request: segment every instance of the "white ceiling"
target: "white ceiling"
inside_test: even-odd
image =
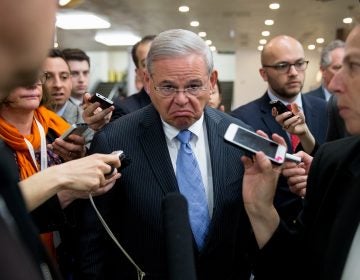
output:
[[[211,40],[219,52],[233,52],[240,46],[256,49],[262,36],[260,31],[267,30],[271,32],[270,38],[275,35],[284,34],[290,35],[296,38],[306,46],[315,43],[316,38],[321,37],[325,38],[325,44],[335,38],[337,29],[348,29],[355,24],[347,25],[342,22],[343,17],[353,17],[354,21],[360,22],[360,5],[359,0],[282,0],[276,1],[244,0],[116,0],[83,0],[75,9],[94,12],[108,19],[112,25],[111,30],[131,31],[140,37],[150,34],[156,34],[166,29],[179,28],[188,29],[196,32],[203,31],[207,32],[207,38]],[[60,47],[78,47],[88,51],[120,49],[118,47],[107,47],[94,41],[95,30],[84,30],[68,31],[57,29],[57,36]],[[190,12],[185,14],[177,12],[180,5],[186,5],[190,6]],[[269,10],[268,5],[273,2],[278,2],[281,6],[279,10]],[[264,24],[264,19],[272,18],[276,23],[268,28]],[[197,20],[201,23],[199,27],[189,27],[190,20]],[[230,36],[231,31],[234,36]]]

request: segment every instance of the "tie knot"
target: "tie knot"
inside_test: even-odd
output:
[[[188,130],[184,130],[180,131],[178,135],[175,137],[183,144],[188,144],[190,140],[191,136],[191,132]]]

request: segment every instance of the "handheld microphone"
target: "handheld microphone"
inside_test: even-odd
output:
[[[188,213],[188,206],[185,197],[179,193],[169,193],[162,201],[163,224],[166,240],[167,263],[168,267],[168,280],[196,280],[196,276],[193,246],[193,242]]]

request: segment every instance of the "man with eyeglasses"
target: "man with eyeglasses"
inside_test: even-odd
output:
[[[305,57],[303,48],[300,42],[289,36],[282,35],[274,38],[265,45],[261,55],[261,62],[262,66],[259,71],[262,78],[268,84],[268,88],[265,94],[259,98],[232,111],[231,115],[237,117],[257,130],[259,129],[263,131],[268,135],[275,133],[283,137],[286,141],[289,154],[297,150],[304,149],[309,153],[315,152],[316,143],[320,144],[324,143],[326,134],[327,126],[326,102],[318,98],[302,94],[302,90],[305,77],[305,71],[309,62]],[[291,222],[295,219],[302,206],[301,198],[290,192],[285,178],[281,177],[279,181],[276,198],[275,199],[275,205],[284,219]],[[297,108],[303,115],[306,122],[302,124],[304,128],[300,133],[296,132],[296,119],[298,115],[289,120],[282,120],[280,125],[273,116],[271,105],[268,103],[273,100],[279,100],[283,103]],[[297,140],[295,134],[299,137]]]
[[[225,279],[250,279],[250,255],[248,251],[254,241],[242,202],[240,186],[242,181],[243,167],[240,163],[241,150],[224,141],[224,133],[231,122],[249,128],[243,122],[207,105],[217,79],[217,71],[213,69],[212,51],[199,36],[187,30],[170,30],[159,34],[153,41],[147,57],[147,69],[144,74],[145,88],[151,98],[151,104],[139,110],[111,122],[95,135],[90,149],[91,153],[106,152],[122,149],[129,157],[132,163],[123,170],[121,178],[114,187],[112,192],[94,202],[118,240],[141,270],[146,273],[145,279],[169,279],[165,247],[165,234],[162,225],[162,201],[168,193],[181,193],[188,199],[189,211],[198,280]],[[136,269],[108,236],[89,203],[82,214],[84,218],[79,250],[82,262],[79,266],[82,270],[79,279],[136,279]],[[188,158],[185,154],[192,157],[191,164]],[[197,220],[195,213],[202,218]],[[198,180],[193,185],[193,178]]]

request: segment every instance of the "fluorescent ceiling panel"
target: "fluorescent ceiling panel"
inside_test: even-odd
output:
[[[129,32],[110,31],[108,32],[98,32],[95,37],[95,41],[96,41],[105,45],[110,46],[131,46],[138,42],[141,38]]]
[[[74,12],[70,13],[58,13],[56,17],[56,26],[63,29],[103,29],[108,28],[112,25],[110,23],[102,18],[90,13],[78,12]]]

